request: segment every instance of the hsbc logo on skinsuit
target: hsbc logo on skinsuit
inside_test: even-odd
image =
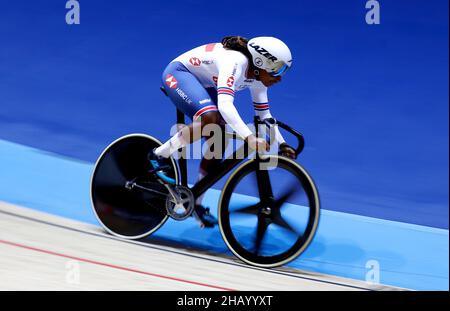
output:
[[[193,66],[199,66],[201,65],[201,61],[200,59],[196,57],[192,57],[189,61]]]
[[[178,83],[174,76],[169,74],[166,77],[166,81],[165,79],[167,86],[168,86],[172,89],[176,88],[177,87],[177,83]]]
[[[192,104],[192,101],[184,91],[179,88],[177,88],[176,91],[179,96],[186,102],[189,104]]]
[[[233,76],[230,76],[227,81],[227,85],[228,87],[232,87],[234,84],[234,82],[235,80]]]

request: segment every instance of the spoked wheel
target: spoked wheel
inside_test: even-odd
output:
[[[293,161],[284,157],[270,155],[266,157],[268,161],[263,164],[256,160],[251,160],[243,164],[235,170],[228,180],[223,190],[219,205],[219,219],[220,229],[224,240],[232,252],[238,257],[249,264],[262,267],[276,267],[290,262],[302,253],[310,243],[315,233],[318,224],[320,203],[317,190],[312,179],[300,165]]]
[[[152,168],[146,156],[152,148],[160,146],[161,142],[151,136],[140,134],[131,134],[118,139],[108,146],[99,158],[95,166],[91,181],[91,200],[94,213],[101,224],[110,234],[128,239],[138,239],[146,236],[157,230],[168,218],[165,205],[167,198],[163,195],[158,195],[157,191],[163,194],[168,192],[148,171]],[[178,181],[178,172],[174,160],[171,159],[172,167],[166,174]],[[131,182],[135,182],[143,187],[156,190],[155,194],[136,187],[127,187]]]

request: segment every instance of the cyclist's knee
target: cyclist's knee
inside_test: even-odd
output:
[[[205,126],[211,124],[219,124],[219,126],[222,122],[222,118],[219,112],[217,111],[214,111],[206,113],[202,115],[201,116],[201,120],[202,126]]]
[[[222,136],[224,135],[225,126],[225,122],[221,116],[220,113],[216,112],[208,115],[208,116],[202,124],[202,136],[208,138],[215,137],[218,139]]]

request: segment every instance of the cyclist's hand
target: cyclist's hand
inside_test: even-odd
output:
[[[245,140],[249,146],[252,150],[263,151],[268,151],[270,150],[270,146],[265,139],[259,138],[253,135],[249,135]]]
[[[295,150],[290,146],[286,143],[283,143],[279,145],[280,154],[284,156],[292,159],[296,159],[297,156]]]

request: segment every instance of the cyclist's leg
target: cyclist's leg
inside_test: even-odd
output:
[[[163,74],[162,79],[168,95],[177,108],[194,121],[179,131],[170,139],[160,147],[154,151],[159,156],[168,157],[179,149],[201,138],[201,128],[210,121],[210,117],[203,117],[207,114],[209,115],[213,113],[219,114],[216,103],[211,98],[209,94],[193,74],[191,74],[180,62],[175,62],[168,65]]]
[[[220,123],[222,119],[217,108],[217,93],[215,89],[210,89],[206,90],[200,83],[195,76],[190,73],[181,63],[175,63],[168,66],[163,74],[163,83],[165,84],[168,95],[177,108],[190,118],[193,122],[179,131],[167,142],[160,147],[155,151],[161,155],[168,157],[177,150],[201,138],[203,128],[208,125]],[[218,221],[210,214],[208,209],[196,204],[194,214],[195,218],[199,221],[201,227],[213,227]]]
[[[203,128],[203,136],[205,137],[208,147],[205,154],[202,159],[200,164],[199,173],[197,181],[199,181],[209,173],[214,173],[215,170],[219,168],[222,162],[225,151],[228,145],[228,141],[225,136],[225,122],[219,113],[215,112],[204,114],[203,119],[205,124],[215,124],[217,127],[209,129],[208,127]],[[217,102],[217,92],[214,88],[206,89],[215,103]],[[197,198],[196,203],[201,206],[204,194]]]

